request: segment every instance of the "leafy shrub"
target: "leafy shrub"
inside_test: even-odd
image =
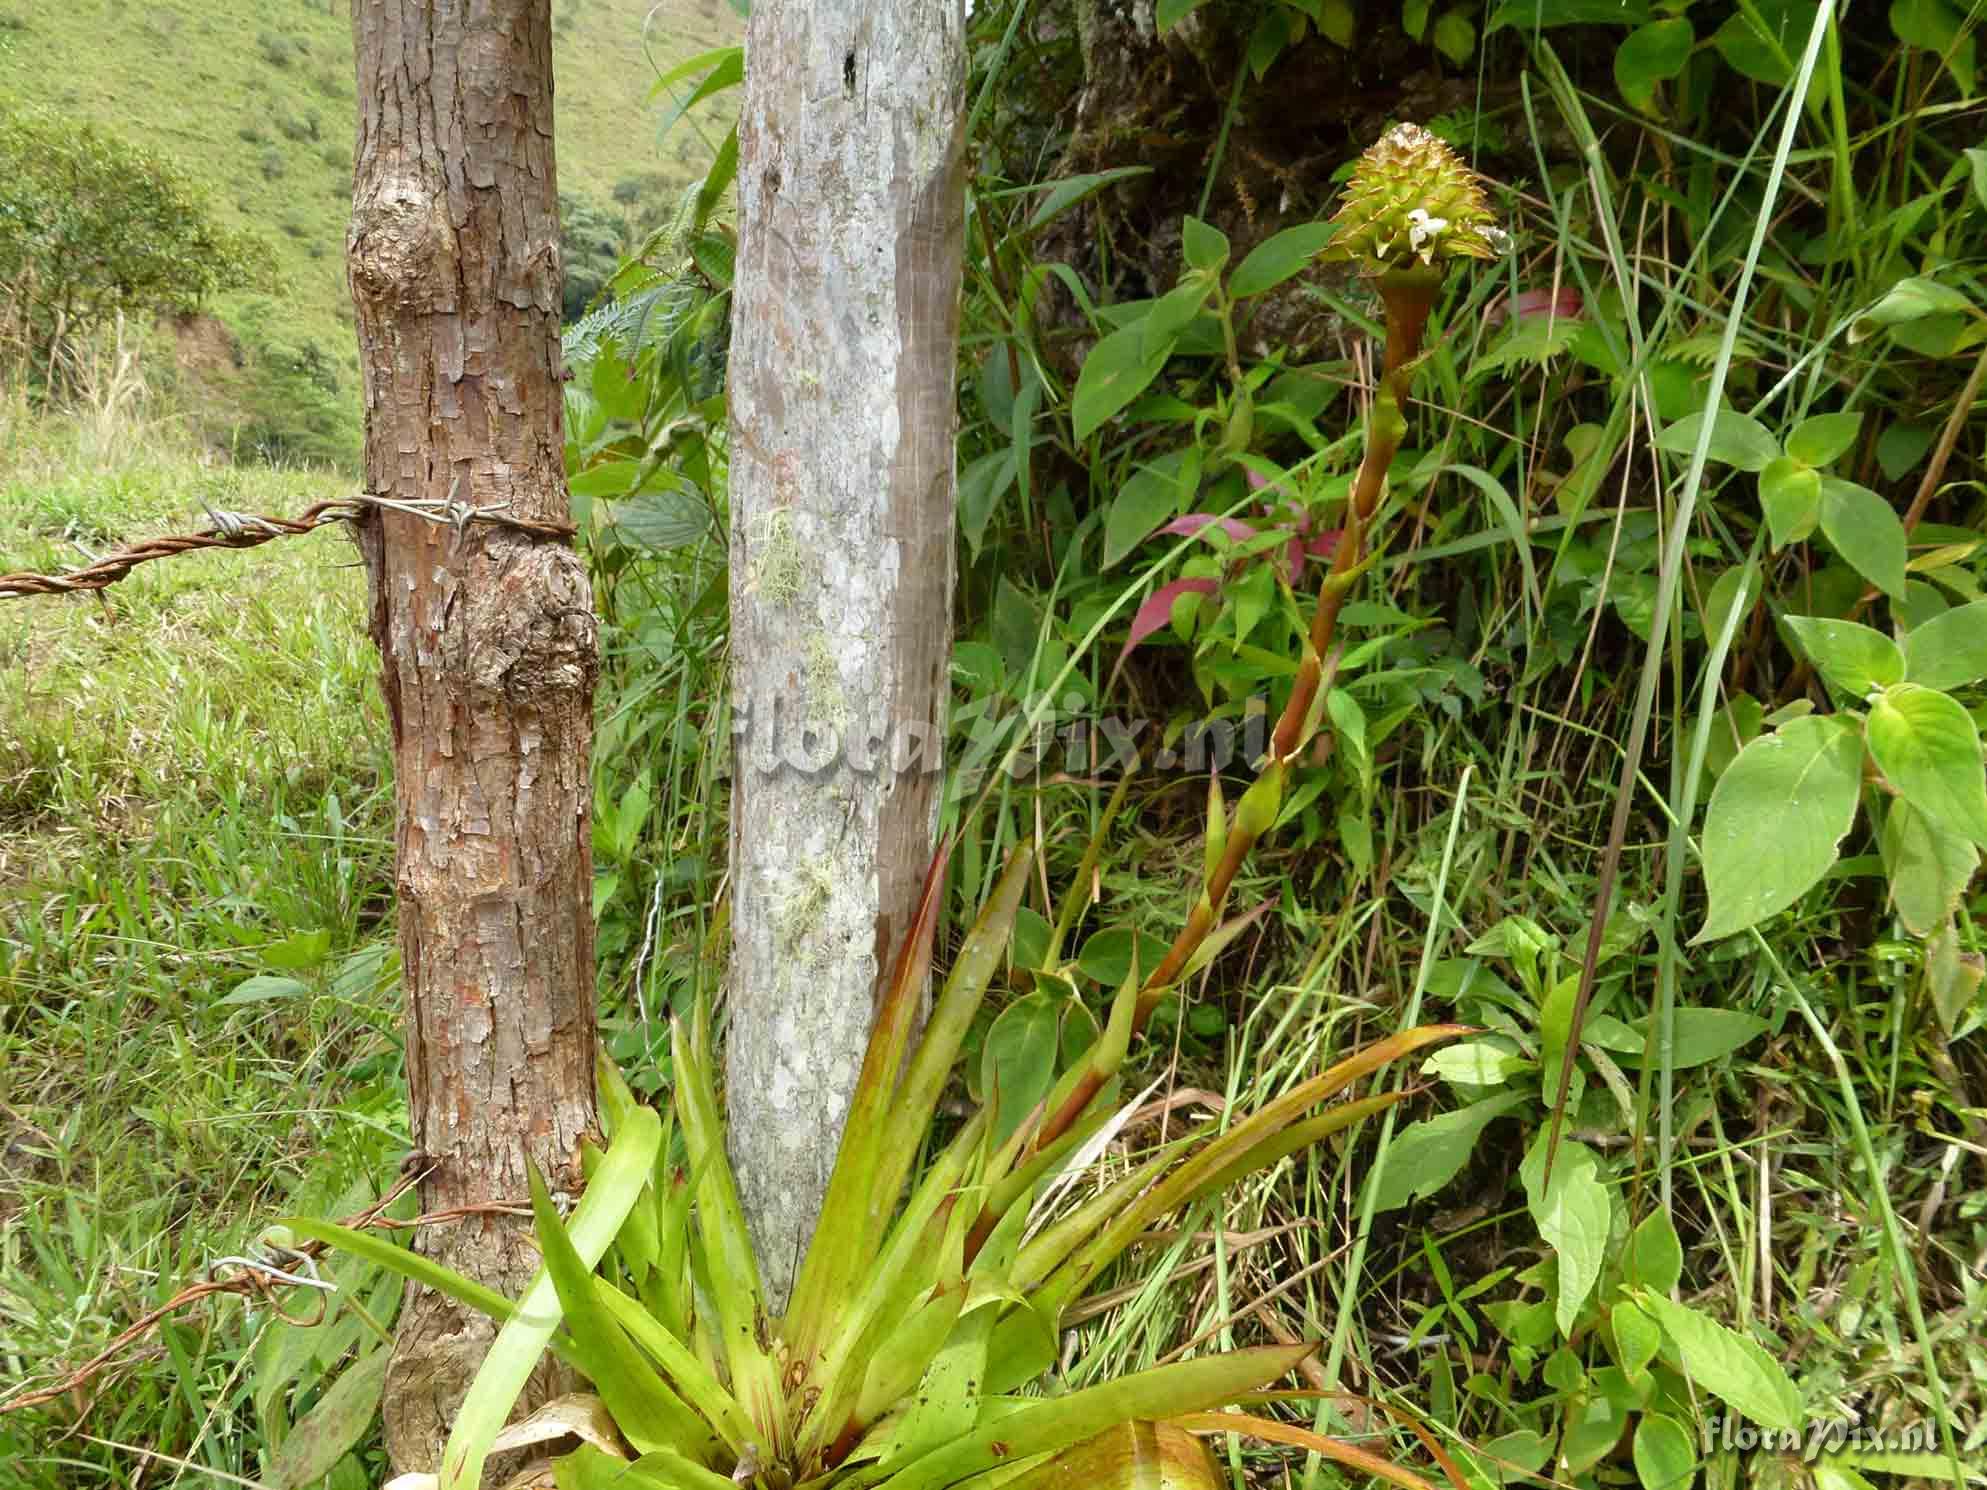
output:
[[[321,117],[315,109],[300,115],[280,106],[273,114],[272,121],[279,132],[285,137],[294,141],[316,141],[320,136]]]
[[[254,238],[221,227],[206,198],[167,157],[99,131],[42,113],[0,112],[0,296],[12,302],[34,349],[67,332],[88,333],[123,312],[193,309],[213,294],[270,279],[268,248]]]
[[[275,301],[258,298],[245,305],[234,328],[240,341],[243,376],[231,393],[232,428],[209,433],[226,439],[238,456],[251,456],[268,462],[350,468],[356,463],[359,435],[356,406],[342,384],[334,355],[313,336],[297,336],[277,322],[278,307]]]
[[[284,68],[290,66],[298,49],[291,39],[279,33],[264,31],[257,35],[257,45],[264,58],[272,67]]]
[[[561,247],[564,276],[562,312],[567,323],[579,318],[611,278],[620,264],[625,228],[621,218],[598,203],[573,193],[560,193]]]
[[[260,158],[259,168],[265,180],[275,181],[286,174],[287,166],[284,156],[279,149],[272,147],[264,151]]]

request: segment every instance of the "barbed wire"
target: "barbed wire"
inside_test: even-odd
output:
[[[302,1328],[321,1323],[328,1309],[327,1298],[338,1286],[317,1276],[316,1262],[326,1249],[326,1243],[308,1239],[293,1246],[262,1243],[260,1249],[281,1259],[282,1265],[267,1258],[236,1255],[215,1258],[208,1264],[206,1277],[183,1288],[132,1323],[89,1360],[55,1380],[39,1386],[25,1381],[9,1395],[0,1395],[0,1415],[37,1406],[83,1391],[101,1373],[123,1364],[127,1349],[185,1308],[217,1294],[235,1295],[266,1307],[286,1322]],[[530,1217],[530,1206],[523,1201],[498,1201],[460,1205],[401,1220],[387,1215],[388,1208],[424,1177],[424,1165],[409,1164],[380,1200],[338,1223],[352,1230],[418,1228],[489,1214]],[[282,1308],[282,1290],[313,1289],[317,1308],[314,1316],[293,1317]]]
[[[216,549],[247,549],[283,537],[305,534],[337,521],[358,521],[369,510],[390,510],[454,528],[458,542],[471,522],[494,524],[550,541],[567,542],[577,533],[574,524],[521,518],[509,515],[507,503],[479,507],[458,500],[459,480],[447,499],[407,501],[365,492],[317,503],[295,518],[231,512],[207,508],[214,525],[192,534],[162,535],[132,543],[83,567],[52,575],[30,572],[0,573],[0,599],[99,591],[122,579],[140,564],[192,552]]]

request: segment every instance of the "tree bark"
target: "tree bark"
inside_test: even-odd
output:
[[[954,519],[954,378],[963,241],[964,7],[958,0],[760,0],[751,13],[740,129],[739,238],[731,367],[731,643],[739,725],[732,806],[732,947],[727,1044],[729,1143],[773,1306],[782,1308],[826,1185],[890,950],[908,925],[932,848],[948,672]]]
[[[424,1211],[524,1198],[528,1159],[557,1191],[579,1189],[578,1142],[594,1126],[594,989],[588,762],[597,648],[586,572],[565,543],[488,522],[456,527],[379,509],[360,529],[395,753],[398,891],[411,1123]],[[365,401],[367,490],[403,503],[457,501],[533,522],[567,521],[558,336],[561,280],[552,133],[549,0],[476,0],[453,6],[410,0],[353,0],[360,119],[348,265],[359,330]],[[397,1470],[434,1470],[442,1441],[495,1329],[485,1319],[425,1290],[412,1290],[401,1317],[385,1397],[387,1448]],[[422,1229],[417,1246],[436,1260],[514,1296],[538,1262],[525,1219],[478,1213]]]

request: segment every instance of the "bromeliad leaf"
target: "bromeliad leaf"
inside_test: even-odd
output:
[[[887,1490],[939,1490],[996,1465],[1002,1458],[1052,1452],[1126,1422],[1165,1419],[1226,1404],[1283,1376],[1313,1352],[1311,1344],[1247,1349],[1158,1367],[1055,1398],[1035,1400],[908,1464],[882,1481]]]
[[[1794,720],[1746,745],[1721,776],[1710,800],[1702,842],[1704,873],[1710,903],[1705,924],[1692,941],[1695,945],[1740,931],[1793,904],[1826,874],[1855,818],[1861,786],[1862,745],[1853,726],[1840,717],[1808,717]]]
[[[463,1402],[444,1450],[440,1480],[441,1490],[471,1490],[480,1484],[482,1469],[492,1444],[561,1320],[556,1286],[542,1268],[491,1346]],[[634,1204],[642,1197],[660,1144],[661,1123],[652,1110],[639,1109],[616,1136],[567,1226],[575,1255],[588,1270],[599,1262]]]

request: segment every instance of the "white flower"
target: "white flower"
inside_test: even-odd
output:
[[[1432,261],[1432,244],[1449,226],[1448,220],[1430,216],[1426,209],[1416,207],[1408,213],[1410,253],[1420,255],[1425,263]]]

